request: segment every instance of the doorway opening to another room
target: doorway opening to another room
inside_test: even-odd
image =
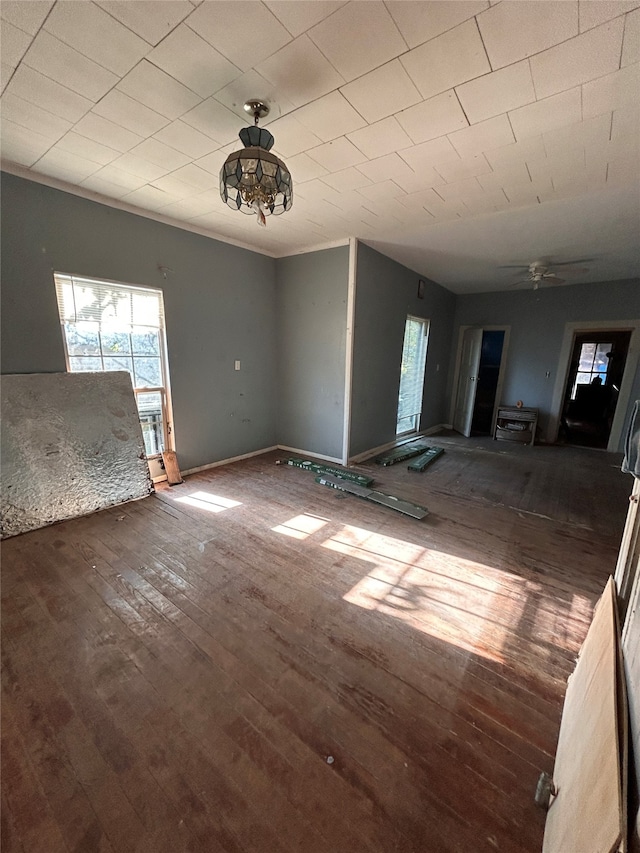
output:
[[[408,315],[406,321],[402,356],[397,415],[396,435],[400,436],[418,431],[422,409],[429,326],[429,320]]]
[[[575,335],[563,403],[561,436],[567,444],[599,448],[607,448],[626,364],[631,331],[606,330],[581,332]]]
[[[462,328],[457,361],[455,386],[457,390],[454,405],[452,424],[454,429],[467,437],[474,435],[491,435],[497,406],[500,402],[506,347],[509,331],[507,327],[496,327],[474,328]]]

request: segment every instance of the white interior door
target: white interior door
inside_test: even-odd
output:
[[[453,424],[453,428],[468,438],[470,435],[475,401],[482,344],[483,329],[468,329],[464,332]]]

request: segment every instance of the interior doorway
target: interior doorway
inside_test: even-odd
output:
[[[456,395],[452,418],[453,428],[467,437],[474,435],[491,435],[496,408],[500,400],[508,332],[506,327],[499,328],[495,327],[475,328],[461,328],[461,332],[456,369]]]
[[[625,369],[631,334],[629,330],[594,330],[577,333],[574,338],[563,402],[560,438],[567,444],[605,449],[608,445]]]

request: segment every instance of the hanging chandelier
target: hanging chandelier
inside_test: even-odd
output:
[[[239,133],[244,148],[229,155],[220,172],[220,191],[222,200],[231,208],[247,214],[255,214],[260,225],[266,225],[266,215],[278,215],[291,208],[293,191],[291,175],[285,164],[270,151],[274,143],[274,136],[266,129],[258,127],[258,121],[269,113],[269,108],[263,101],[251,100],[244,103],[244,110],[254,116],[254,125],[242,129]]]

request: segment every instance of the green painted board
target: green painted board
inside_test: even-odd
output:
[[[317,483],[361,497],[366,500],[382,505],[417,519],[422,519],[429,514],[426,508],[378,491],[364,488],[356,484],[344,481],[339,478],[329,475],[315,477]]]
[[[429,445],[423,441],[416,441],[408,444],[393,448],[375,457],[374,461],[378,464],[384,466],[389,466],[406,460],[425,452],[429,449]]]
[[[310,471],[317,474],[330,474],[355,483],[363,487],[367,487],[373,484],[374,480],[373,478],[340,468],[320,464],[298,458],[292,457],[286,460],[286,464]]]
[[[444,449],[442,448],[431,447],[425,452],[421,454],[412,460],[407,467],[407,471],[422,472],[437,458],[444,453]]]

